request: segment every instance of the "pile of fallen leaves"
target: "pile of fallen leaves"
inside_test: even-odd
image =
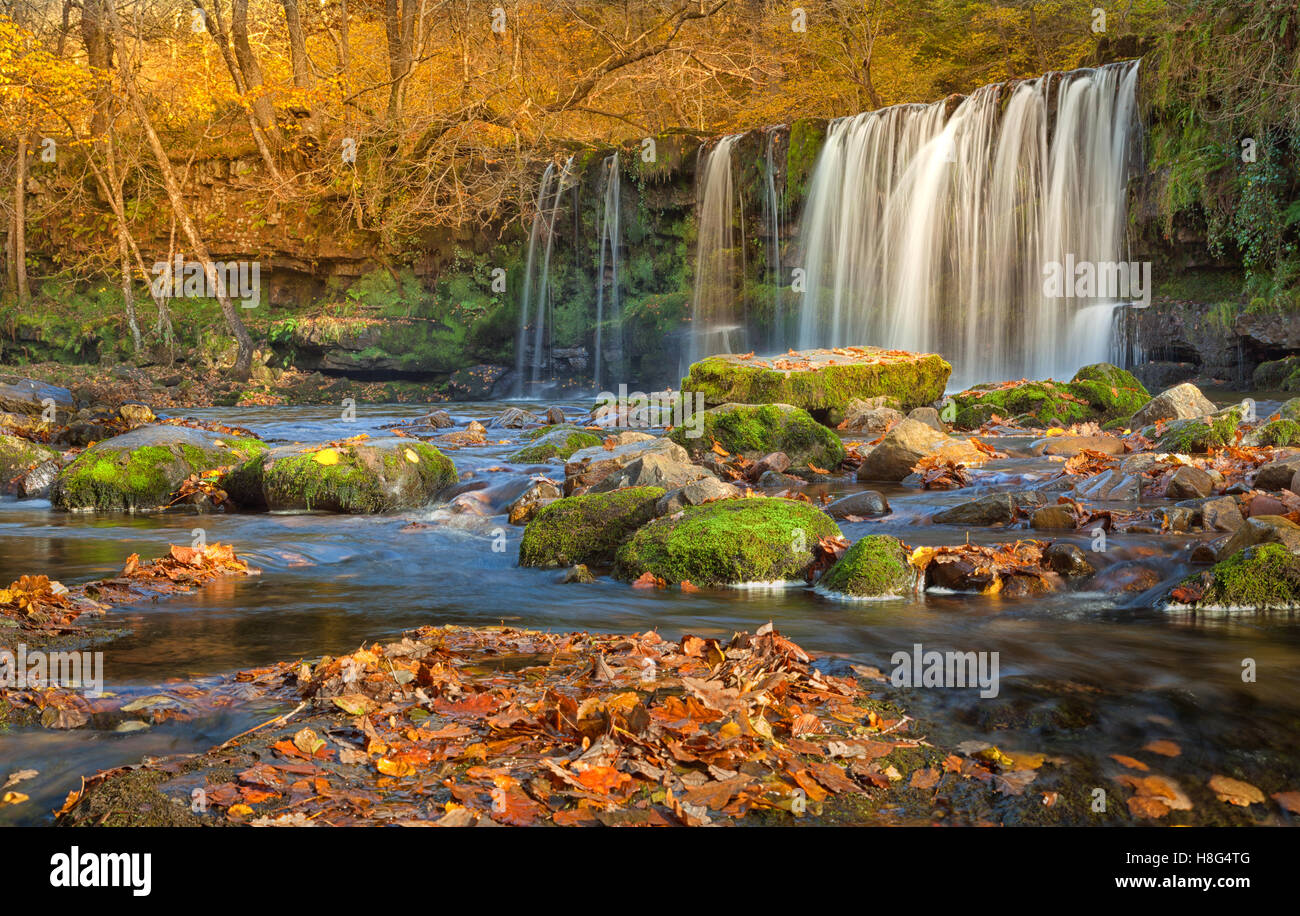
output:
[[[965,465],[953,459],[932,454],[922,457],[912,469],[913,472],[920,475],[922,488],[944,490],[963,488],[970,485],[970,478]]]
[[[138,554],[131,554],[119,576],[92,581],[69,588],[42,575],[22,577],[5,589],[0,589],[0,614],[18,622],[22,629],[49,633],[70,632],[78,629],[76,622],[80,617],[102,615],[110,606],[125,604],[146,598],[191,591],[216,578],[232,574],[257,574],[227,545],[214,543],[203,547],[171,546],[168,554],[142,564]]]
[[[832,796],[859,794],[901,778],[879,762],[898,747],[916,748],[923,742],[904,735],[909,719],[883,719],[861,702],[867,694],[857,679],[823,673],[808,654],[769,625],[726,641],[689,635],[673,643],[653,632],[629,635],[555,634],[508,628],[422,628],[387,646],[374,645],[314,665],[290,663],[239,676],[264,685],[278,680],[304,698],[302,707],[272,723],[286,731],[266,737],[258,763],[201,790],[209,810],[227,822],[336,825],[368,823],[467,825],[485,817],[506,824],[613,825],[697,825],[732,822],[761,809],[816,814]],[[217,761],[240,742],[233,740],[208,756]],[[75,792],[64,811],[78,804]]]
[[[1032,539],[989,545],[969,544],[946,546],[920,546],[912,551],[908,561],[928,582],[936,578],[943,582],[959,582],[966,588],[977,588],[984,594],[1017,594],[1053,590],[1060,587],[1059,577],[1046,565],[1043,554],[1049,543]],[[943,577],[936,577],[931,566],[944,566]]]

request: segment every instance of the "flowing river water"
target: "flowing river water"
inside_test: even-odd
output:
[[[1173,740],[1196,770],[1259,779],[1264,772],[1293,788],[1300,775],[1300,627],[1292,616],[1230,615],[1192,618],[1159,610],[1160,590],[1192,569],[1186,558],[1199,535],[1112,534],[1103,553],[1089,555],[1098,567],[1135,562],[1156,571],[1163,584],[1141,591],[1064,592],[1028,598],[929,593],[908,599],[847,603],[826,599],[803,587],[685,592],[637,589],[603,576],[593,584],[561,584],[561,572],[517,567],[520,528],[506,524],[504,509],[540,468],[509,464],[520,431],[489,429],[489,445],[450,451],[463,480],[427,510],[378,517],[308,514],[105,515],[56,513],[43,501],[0,501],[0,583],[38,572],[69,584],[115,574],[132,551],[147,559],[191,541],[200,526],[207,541],[228,543],[263,574],[220,580],[195,593],[113,610],[109,621],[132,629],[128,636],[103,645],[105,690],[145,696],[179,682],[210,678],[282,660],[344,652],[415,626],[446,623],[623,632],[656,628],[669,639],[688,633],[722,637],[771,622],[814,655],[838,657],[891,672],[891,655],[919,643],[926,649],[999,652],[1000,695],[982,699],[977,689],[916,689],[907,694],[906,708],[951,741],[978,739],[1020,749],[1103,761],[1110,754],[1132,754],[1153,739]],[[40,774],[21,785],[30,802],[0,808],[0,824],[43,824],[84,775],[151,756],[202,751],[284,710],[257,700],[232,703],[221,712],[123,733],[84,728],[61,730],[0,725],[0,776],[29,767]],[[1060,469],[1042,458],[1008,458],[980,469],[974,488],[943,492],[881,486],[895,511],[878,522],[840,523],[847,538],[887,532],[915,545],[1014,540],[1034,532],[932,525],[927,517],[939,508],[998,489],[1019,489]],[[423,413],[416,406],[382,405],[359,411],[356,422],[343,424],[335,408],[277,407],[192,410],[187,415],[250,428],[268,440],[319,442],[370,432]],[[503,404],[449,404],[457,423],[495,418]],[[809,486],[810,496],[863,489],[849,475],[834,484]],[[590,402],[558,402],[574,420],[586,415]],[[1242,681],[1243,660],[1254,659],[1258,679]],[[1067,535],[1088,551],[1091,537],[1083,531]]]

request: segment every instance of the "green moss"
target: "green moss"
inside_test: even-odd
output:
[[[1182,454],[1196,454],[1203,453],[1232,444],[1236,441],[1236,433],[1243,416],[1242,408],[1235,407],[1205,418],[1196,418],[1175,421],[1169,424],[1155,442],[1155,447],[1158,451]],[[1154,434],[1155,427],[1147,427],[1141,432]]]
[[[856,542],[825,575],[819,584],[827,590],[857,597],[878,597],[902,595],[914,588],[916,573],[908,562],[908,552],[899,540],[886,535],[869,535]]]
[[[1107,420],[1130,416],[1150,400],[1151,395],[1139,380],[1129,372],[1106,362],[1082,367],[1075,375],[1069,386],[1073,394],[1086,400],[1096,413],[1096,419]]]
[[[780,404],[745,405],[731,404],[704,412],[698,430],[702,435],[691,437],[692,429],[684,425],[673,430],[669,437],[695,456],[711,451],[714,439],[730,453],[758,457],[777,451],[785,452],[795,466],[814,465],[829,470],[839,465],[845,454],[842,441],[835,432],[816,422],[807,411]]]
[[[673,516],[659,519],[638,530],[618,551],[615,575],[625,579],[634,579],[647,571],[675,584],[686,580],[696,585],[709,586],[749,582],[787,581],[802,578],[813,560],[813,550],[819,538],[841,536],[837,525],[824,513],[805,502],[775,498],[732,499],[690,508]]]
[[[808,183],[811,178],[818,156],[825,141],[827,122],[821,119],[800,118],[794,121],[790,129],[786,160],[786,172],[783,203],[787,211],[796,212],[802,208],[806,196]]]
[[[11,479],[44,462],[58,458],[60,453],[56,449],[15,436],[0,434],[0,491],[4,490]]]
[[[838,422],[851,400],[885,397],[904,410],[927,405],[942,397],[952,366],[936,354],[920,354],[908,359],[845,362],[791,371],[735,361],[726,357],[710,357],[693,364],[682,382],[682,390],[702,394],[708,407],[728,403],[754,404],[783,403],[803,408],[826,422]]]
[[[1198,604],[1203,606],[1240,608],[1247,607],[1262,610],[1293,608],[1300,606],[1300,559],[1283,544],[1273,543],[1248,547],[1216,565],[1210,570],[1186,580],[1184,585],[1197,585],[1209,581]]]
[[[601,445],[602,441],[598,436],[576,429],[554,429],[534,445],[521,449],[510,456],[509,461],[525,463],[540,463],[552,458],[567,458],[580,449]]]
[[[1260,430],[1258,435],[1260,444],[1266,446],[1279,447],[1300,446],[1300,422],[1288,419],[1281,419],[1269,423]]]
[[[520,546],[519,561],[521,566],[557,567],[579,564],[607,566],[613,563],[618,546],[634,531],[653,518],[656,504],[666,491],[658,487],[633,487],[601,493],[592,493],[559,499],[543,507],[527,524]]]
[[[1069,383],[1051,381],[1029,381],[1010,387],[980,385],[952,397],[956,408],[953,423],[958,428],[973,429],[989,421],[994,415],[1033,427],[1067,426],[1090,421],[1104,423],[1125,419],[1150,400],[1150,395],[1142,384],[1128,372],[1112,365],[1103,363],[1082,368]]]
[[[278,509],[299,509],[353,513],[376,513],[424,505],[458,478],[453,463],[437,449],[423,442],[387,447],[355,445],[331,449],[338,456],[335,463],[321,463],[317,458],[325,450],[315,450],[302,454],[269,457],[260,469],[261,487],[265,505]],[[251,491],[259,473],[256,465],[245,465],[239,469],[235,491],[252,503]]]

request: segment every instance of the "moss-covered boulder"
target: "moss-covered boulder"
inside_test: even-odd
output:
[[[1237,430],[1244,417],[1244,409],[1237,405],[1206,417],[1174,421],[1163,427],[1152,426],[1143,428],[1142,435],[1154,440],[1154,448],[1159,451],[1181,454],[1199,454],[1230,445],[1236,441]]]
[[[772,404],[727,404],[704,411],[701,419],[694,428],[686,426],[676,428],[669,437],[696,458],[711,451],[715,440],[728,452],[756,459],[774,452],[783,452],[790,458],[792,467],[816,466],[827,470],[835,468],[845,457],[843,442],[834,431],[817,422],[809,412],[789,404]],[[701,434],[692,438],[691,431]]]
[[[618,550],[615,576],[631,580],[647,572],[673,583],[686,581],[699,586],[714,586],[750,582],[770,582],[802,579],[814,559],[813,551],[819,538],[840,536],[839,528],[827,515],[806,502],[775,498],[747,498],[720,501],[682,510],[676,514],[656,520],[641,528]]]
[[[509,460],[513,462],[526,463],[541,463],[553,458],[568,459],[575,451],[602,445],[602,440],[597,436],[574,427],[552,427],[542,435],[532,438],[531,444],[522,448],[511,455]]]
[[[666,492],[660,487],[633,487],[614,491],[566,497],[550,503],[539,510],[527,524],[520,545],[519,562],[521,566],[548,568],[581,564],[604,566],[612,565],[618,548],[632,533],[654,517],[656,503]]]
[[[834,594],[857,598],[875,598],[901,596],[910,593],[916,585],[917,572],[908,562],[909,554],[906,548],[898,539],[885,535],[869,535],[854,543],[819,582],[819,589]]]
[[[1245,548],[1203,572],[1188,578],[1173,593],[1172,600],[1206,608],[1222,608],[1267,610],[1300,608],[1300,557],[1282,543],[1265,543]]]
[[[1258,389],[1300,392],[1300,356],[1288,356],[1281,359],[1259,363],[1253,375],[1253,387]]]
[[[364,514],[418,508],[429,504],[440,491],[459,480],[454,465],[443,453],[429,444],[402,438],[363,441],[332,446],[284,446],[253,458],[228,473],[222,482],[231,498],[242,508],[296,511],[319,511]]]
[[[162,425],[144,427],[98,443],[85,451],[59,473],[51,489],[51,501],[58,508],[73,510],[91,509],[104,510],[147,511],[166,506],[182,482],[193,474],[224,467],[238,466],[267,450],[260,440],[219,434],[199,429]]]
[[[11,494],[18,492],[23,477],[32,469],[46,462],[59,459],[60,453],[56,450],[42,444],[11,435],[0,434],[0,493]]]
[[[788,404],[805,409],[824,422],[836,425],[844,419],[844,411],[853,399],[885,398],[888,406],[904,410],[929,404],[942,397],[952,366],[939,355],[909,353],[869,347],[854,347],[834,350],[807,350],[770,358],[735,355],[714,355],[691,365],[682,383],[682,391],[702,394],[707,407],[730,403],[749,404]]]
[[[1109,364],[1102,363],[1083,367],[1068,384],[1051,380],[1026,381],[1011,385],[980,385],[953,396],[952,425],[962,429],[975,429],[996,416],[1025,426],[1040,427],[1065,426],[1091,421],[1102,423],[1130,417],[1150,399],[1148,391],[1131,373]]]

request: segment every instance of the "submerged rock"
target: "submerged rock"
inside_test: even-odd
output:
[[[1048,546],[1044,552],[1044,558],[1051,569],[1068,579],[1078,579],[1093,575],[1095,570],[1082,549],[1075,545],[1067,542],[1056,542]]]
[[[987,457],[968,441],[954,439],[917,420],[905,419],[891,430],[877,446],[866,456],[857,473],[858,481],[901,481],[911,473],[914,466],[924,457],[932,455],[970,465],[981,465]]]
[[[1150,401],[1131,416],[1128,424],[1131,429],[1137,429],[1163,421],[1200,418],[1215,413],[1216,408],[1194,384],[1184,383],[1168,389],[1153,397]]]
[[[561,498],[546,505],[527,523],[520,546],[519,560],[520,566],[555,567],[585,564],[608,566],[613,563],[617,549],[632,533],[654,517],[656,504],[665,491],[657,487],[640,487]]]
[[[813,549],[821,537],[840,537],[839,529],[827,515],[806,502],[776,498],[758,497],[720,501],[686,509],[648,524],[633,534],[618,551],[615,574],[630,581],[647,572],[673,583],[688,581],[700,587],[752,582],[769,582],[802,579],[814,560]]]
[[[434,446],[401,437],[322,447],[284,446],[250,459],[226,476],[225,485],[232,498],[242,507],[351,513],[375,513],[427,506],[439,492],[459,480],[453,463]]]
[[[809,467],[814,465],[829,470],[839,465],[845,454],[843,443],[835,432],[819,423],[805,410],[783,403],[743,404],[731,403],[707,410],[699,417],[701,435],[691,438],[689,428],[679,427],[669,437],[696,458],[711,452],[714,440],[727,452],[756,460],[780,451],[789,457],[790,467]]]
[[[808,411],[824,422],[839,424],[851,401],[883,397],[891,408],[908,409],[929,404],[941,398],[952,366],[937,354],[918,354],[868,347],[854,347],[834,350],[808,350],[771,358],[725,355],[711,356],[692,365],[682,383],[682,391],[702,394],[708,407],[729,403],[754,404],[789,404]]]
[[[259,440],[222,435],[204,430],[177,426],[147,426],[100,442],[85,451],[59,473],[51,488],[51,501],[57,508],[139,511],[147,511],[165,506],[178,488],[191,475],[222,467],[241,464],[265,452],[267,446]]]
[[[827,591],[859,598],[901,596],[913,591],[917,583],[917,571],[908,563],[909,553],[898,539],[885,535],[869,535],[854,543],[820,581],[819,586]]]

